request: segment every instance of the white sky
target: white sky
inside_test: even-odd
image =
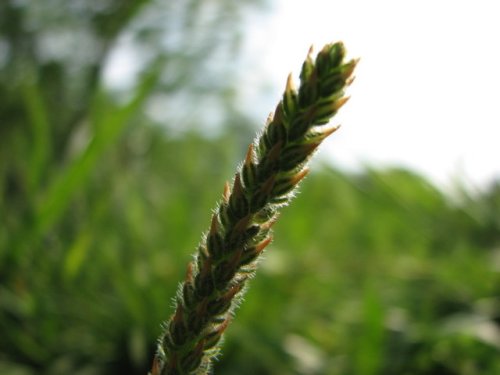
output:
[[[271,83],[272,96],[261,105],[270,111],[283,90],[288,72],[293,71],[298,82],[298,71],[310,45],[314,44],[318,50],[327,42],[343,40],[351,57],[362,57],[356,72],[356,80],[348,92],[352,97],[335,121],[342,124],[341,130],[332,136],[324,146],[321,154],[331,156],[335,163],[343,167],[355,168],[361,165],[403,165],[422,173],[443,187],[457,179],[474,187],[483,186],[495,177],[500,178],[499,143],[500,135],[500,2],[493,0],[458,0],[380,1],[275,0],[272,13],[255,17],[250,25],[247,53],[252,53],[254,63],[264,70],[263,74]],[[249,81],[262,78],[249,76]]]

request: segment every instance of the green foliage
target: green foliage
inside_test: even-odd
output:
[[[304,182],[301,194],[276,224],[276,239],[262,264],[262,271],[255,280],[232,328],[228,331],[225,356],[216,373],[231,374],[232,368],[226,369],[224,361],[230,361],[233,355],[243,363],[239,368],[253,368],[252,363],[259,362],[259,373],[291,373],[338,374],[381,373],[391,374],[494,373],[498,370],[498,320],[499,312],[498,289],[498,227],[495,241],[483,248],[465,231],[453,231],[443,234],[443,228],[453,228],[453,222],[463,215],[462,208],[451,205],[445,197],[421,178],[403,170],[368,171],[358,175],[348,175],[324,168]],[[479,223],[469,222],[470,228],[480,229]],[[276,356],[263,355],[262,352],[275,352]]]
[[[482,221],[464,220],[462,207],[453,206],[437,191],[420,178],[404,171],[368,171],[359,175],[350,175],[322,167],[308,178],[294,204],[286,210],[275,227],[276,236],[226,338],[224,355],[215,368],[216,374],[308,374],[409,373],[494,374],[498,369],[498,249],[498,227],[495,242],[478,246],[474,233],[481,233]],[[2,373],[52,374],[76,372],[100,374],[121,372],[142,374],[147,371],[159,325],[172,310],[170,296],[174,296],[178,280],[184,276],[185,265],[206,224],[220,185],[235,166],[232,162],[242,150],[232,150],[233,136],[209,141],[194,135],[175,140],[166,139],[158,129],[142,126],[126,131],[118,148],[99,161],[85,185],[71,201],[71,210],[66,212],[40,244],[25,254],[11,253],[4,226],[2,232],[2,285],[0,289]],[[480,212],[488,193],[466,203]],[[5,262],[16,256],[15,266]]]

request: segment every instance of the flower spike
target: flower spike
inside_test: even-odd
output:
[[[232,187],[226,182],[221,200],[212,216],[209,230],[203,237],[193,262],[188,266],[186,278],[180,287],[175,309],[161,337],[150,375],[201,375],[210,373],[212,359],[217,355],[220,340],[230,321],[245,289],[246,281],[254,275],[259,257],[272,240],[271,227],[277,219],[279,209],[291,200],[298,185],[309,172],[307,163],[321,142],[339,128],[324,126],[347,101],[344,91],[353,79],[353,72],[358,60],[345,61],[345,49],[342,42],[325,45],[314,59],[312,46],[301,68],[299,88],[295,88],[292,77],[288,77],[285,90],[281,100],[268,118],[261,134],[249,147],[245,158],[234,178]]]

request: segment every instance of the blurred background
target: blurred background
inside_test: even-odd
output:
[[[500,374],[500,167],[497,162],[498,120],[499,57],[492,41],[500,31],[488,2],[421,2],[406,6],[394,1],[366,2],[255,0],[137,0],[37,1],[3,0],[0,9],[0,373],[8,375],[50,374],[54,375],[147,374],[162,322],[169,318],[176,289],[226,181],[231,178],[250,141],[280,97],[288,71],[297,72],[309,46],[343,39],[352,57],[362,57],[349,101],[337,120],[345,125],[325,144],[299,194],[275,226],[275,237],[226,336],[222,355],[215,366],[215,374],[321,375],[424,374]]]

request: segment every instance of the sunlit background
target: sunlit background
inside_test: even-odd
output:
[[[340,116],[345,126],[324,152],[342,167],[358,167],[362,165],[403,165],[420,171],[437,183],[448,187],[456,179],[477,188],[489,183],[500,174],[499,152],[500,126],[500,113],[498,104],[500,97],[500,50],[496,47],[500,33],[499,5],[492,1],[333,1],[283,1],[277,1],[269,15],[254,24],[249,24],[249,46],[245,53],[252,56],[254,65],[262,67],[272,83],[273,93],[278,94],[287,71],[298,68],[291,62],[300,61],[311,42],[319,47],[331,40],[343,40],[353,56],[361,57],[356,82],[351,89],[352,99],[347,110]]]
[[[320,48],[327,42],[343,40],[352,56],[362,58],[356,73],[358,78],[351,90],[352,101],[337,121],[346,125],[323,150],[329,160],[343,168],[356,169],[368,165],[397,165],[412,168],[432,179],[436,184],[448,189],[458,182],[480,190],[500,175],[498,140],[500,136],[500,112],[497,107],[500,96],[500,50],[496,47],[500,30],[498,19],[498,4],[492,1],[423,1],[415,2],[387,1],[293,1],[277,0],[268,4],[268,10],[249,13],[244,22],[242,60],[223,63],[226,69],[235,66],[243,71],[239,77],[245,84],[241,86],[239,106],[260,125],[282,91],[289,71],[297,77],[300,64],[311,44]],[[109,63],[110,77],[116,85],[124,85],[133,73],[135,56],[132,51]]]
[[[361,57],[348,102],[333,121],[343,126],[322,145],[296,198],[282,213],[274,228],[274,239],[229,327],[214,375],[467,375],[500,374],[500,165],[497,161],[500,85],[498,38],[500,31],[495,1],[436,1],[136,0],[37,1],[5,0],[0,1],[0,375],[145,375],[149,369],[162,323],[172,314],[172,300],[227,180],[231,180],[250,142],[280,98],[289,71],[296,76],[311,44],[318,50],[327,42],[343,40],[350,57]]]

